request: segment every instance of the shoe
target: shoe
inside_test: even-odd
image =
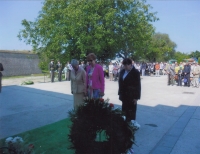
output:
[[[136,123],[138,122],[134,120],[131,120],[131,127],[132,125],[135,129],[139,129],[141,127],[140,124]]]

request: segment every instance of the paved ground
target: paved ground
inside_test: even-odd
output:
[[[196,88],[181,87],[173,86],[166,86],[166,76],[160,77],[142,77],[142,95],[141,99],[138,103],[137,120],[141,125],[141,129],[137,131],[135,135],[136,139],[135,154],[200,154],[200,106],[200,90]],[[35,85],[23,86],[19,86],[21,82],[20,79],[14,80],[3,80],[3,87],[2,92],[0,95],[0,138],[2,138],[10,136],[48,124],[58,121],[67,117],[68,115],[68,111],[72,109],[72,96],[70,93],[70,82],[68,81],[50,83],[48,78],[46,78],[44,83],[44,77],[31,77],[28,79],[35,81]],[[120,107],[122,103],[118,100],[117,89],[118,91],[118,86],[117,82],[106,80],[106,87],[104,99],[109,98],[111,103],[113,103]],[[27,80],[26,78],[21,80]]]

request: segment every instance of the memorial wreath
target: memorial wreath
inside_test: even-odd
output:
[[[126,153],[131,148],[134,143],[134,134],[135,130],[123,119],[124,115],[122,111],[118,108],[114,109],[114,105],[105,100],[101,98],[99,99],[85,99],[85,103],[76,110],[69,111],[69,115],[72,122],[70,129],[69,139],[71,143],[70,148],[75,150],[75,153],[80,154],[86,153],[89,154],[95,153],[96,154],[103,154],[101,153],[110,154],[119,154]],[[104,138],[104,142],[100,139],[103,134]]]

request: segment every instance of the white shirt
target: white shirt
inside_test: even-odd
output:
[[[113,65],[109,65],[109,73],[113,73],[113,68],[115,67]]]
[[[123,76],[123,81],[125,78],[131,70],[129,71],[125,70],[125,72]]]

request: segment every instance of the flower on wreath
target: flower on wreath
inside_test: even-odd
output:
[[[103,98],[99,98],[100,103],[101,102],[104,102],[104,99]]]
[[[3,149],[7,149],[9,152],[9,154],[13,154],[13,153],[17,154],[21,154],[23,153],[28,154],[32,154],[34,146],[35,145],[31,144],[27,145],[22,138],[17,136],[18,137],[9,137],[5,140],[6,146],[7,147],[3,147]]]
[[[110,103],[109,106],[112,108],[114,108],[114,104]]]

